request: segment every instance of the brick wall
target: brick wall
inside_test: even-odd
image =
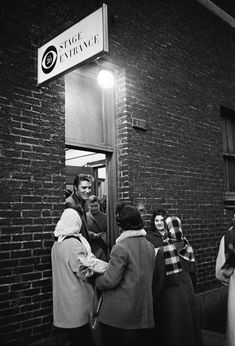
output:
[[[1,35],[1,46],[4,50],[0,98],[1,112],[0,132],[1,142],[1,183],[0,204],[0,219],[1,231],[0,256],[1,262],[0,295],[1,321],[0,334],[1,344],[24,345],[37,340],[42,333],[49,335],[51,328],[51,273],[50,252],[52,241],[52,232],[60,214],[64,200],[64,194],[63,190],[65,178],[64,157],[64,90],[62,82],[53,82],[42,88],[37,88],[36,77],[36,48],[32,43],[32,26],[33,22],[31,9],[15,7],[15,11],[11,8],[3,6],[3,17],[0,22],[4,25],[4,35]]]
[[[183,2],[178,1],[152,2],[149,6],[132,1],[125,5],[125,9],[121,6],[111,35],[114,40],[115,60],[117,64],[125,67],[125,106],[118,114],[119,167],[118,174],[119,197],[132,200],[145,206],[145,220],[148,227],[152,209],[162,205],[171,214],[177,214],[182,220],[185,232],[195,249],[198,263],[198,292],[218,285],[214,275],[215,261],[220,238],[230,221],[230,214],[224,210],[223,200],[224,184],[221,131],[220,104],[226,105],[234,110],[234,66],[232,66],[234,41],[233,29],[195,1]],[[146,120],[147,131],[136,129],[131,126],[132,117]]]
[[[148,226],[152,210],[160,205],[181,217],[186,234],[195,248],[198,264],[198,291],[217,286],[214,276],[214,266],[219,240],[229,222],[229,215],[224,214],[222,197],[224,188],[220,117],[219,110],[221,104],[235,109],[234,84],[234,48],[233,29],[193,0],[185,2],[175,0],[139,2],[139,1],[108,1],[110,52],[104,59],[120,67],[117,89],[117,109],[118,197],[143,203],[146,211],[145,220]],[[50,252],[52,241],[52,231],[63,207],[65,178],[64,155],[64,92],[63,77],[38,88],[36,82],[37,44],[53,36],[100,6],[101,2],[95,1],[75,3],[71,1],[52,3],[21,0],[14,8],[5,3],[2,7],[1,25],[3,25],[1,44],[3,51],[0,105],[1,109],[1,191],[0,196],[1,248],[1,344],[26,345],[47,337],[51,332],[51,279]],[[132,118],[146,120],[147,131],[132,127]]]

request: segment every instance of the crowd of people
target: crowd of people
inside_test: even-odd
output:
[[[96,346],[134,346],[138,345],[155,346],[204,346],[200,322],[200,317],[195,295],[196,279],[196,260],[194,250],[183,232],[181,221],[178,217],[169,215],[164,209],[157,209],[153,211],[150,230],[146,232],[143,219],[137,206],[129,202],[120,202],[116,207],[116,221],[121,233],[110,250],[107,241],[107,215],[101,208],[100,198],[91,194],[93,176],[80,174],[75,178],[73,191],[66,199],[66,206],[56,226],[54,233],[55,240],[52,249],[53,309],[53,323],[60,333],[66,336],[65,340],[69,345]],[[229,286],[228,323],[227,334],[228,346],[235,346],[235,301],[234,297],[235,285],[235,225],[222,238],[216,263],[216,276],[220,281]],[[60,344],[65,344],[63,337]],[[98,327],[99,333],[95,332]]]

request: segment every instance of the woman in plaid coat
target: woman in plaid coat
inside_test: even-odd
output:
[[[196,304],[195,295],[191,275],[194,276],[196,267],[194,253],[192,248],[183,234],[181,226],[181,221],[176,217],[169,217],[165,220],[168,228],[169,237],[159,249],[156,256],[154,277],[153,282],[153,296],[155,309],[157,306],[157,316],[155,316],[156,330],[156,345],[167,346],[202,346],[203,342],[198,311]]]

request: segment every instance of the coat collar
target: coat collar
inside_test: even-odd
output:
[[[85,214],[85,211],[86,201],[81,198],[78,196],[77,195],[74,191],[73,194],[71,196],[73,199],[76,205],[76,209],[83,215]]]
[[[76,203],[78,203],[82,205],[84,204],[84,200],[78,196],[75,192],[75,190],[72,195],[72,197]]]
[[[125,231],[116,239],[116,243],[118,243],[123,240],[127,238],[133,237],[146,236],[146,231],[143,229],[139,230],[129,230]]]

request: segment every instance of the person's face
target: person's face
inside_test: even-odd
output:
[[[100,204],[96,201],[97,202],[90,203],[89,206],[90,211],[93,215],[96,214],[100,211]]]
[[[155,220],[154,218],[154,223],[157,230],[161,232],[163,232],[165,229],[164,219],[162,215],[156,215]]]
[[[87,181],[83,180],[85,181],[81,181],[76,191],[77,196],[84,200],[87,200],[89,197],[91,190],[92,186],[91,182]]]

